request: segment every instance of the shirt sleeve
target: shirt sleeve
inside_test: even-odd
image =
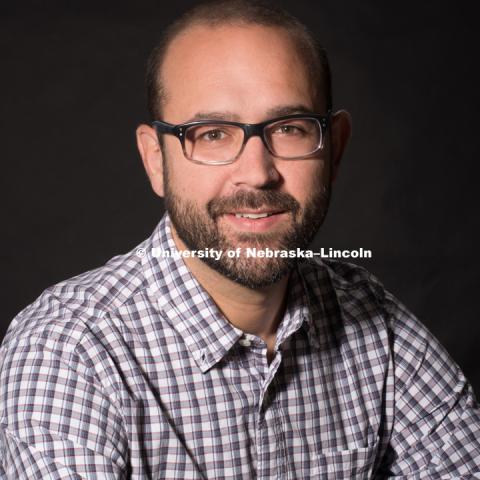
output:
[[[74,350],[62,349],[59,342],[51,343],[43,337],[30,336],[29,338],[13,341],[0,349],[0,479],[104,479],[126,479],[127,445],[121,417],[111,399],[102,388],[91,369],[86,366]]]
[[[431,333],[412,315],[401,305],[390,298],[390,309],[393,321],[393,358],[395,373],[395,381],[393,409],[393,427],[386,459],[387,469],[387,478],[420,479],[480,478],[480,410],[473,391],[461,370]]]

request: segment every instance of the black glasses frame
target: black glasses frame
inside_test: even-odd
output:
[[[152,122],[152,127],[154,127],[158,135],[163,134],[175,135],[179,139],[185,157],[195,163],[209,165],[223,165],[235,162],[242,153],[246,144],[251,137],[255,136],[259,136],[269,153],[277,158],[293,160],[296,159],[309,157],[323,148],[325,134],[329,124],[331,113],[330,109],[326,115],[311,113],[302,113],[294,114],[278,117],[259,123],[251,124],[229,121],[210,119],[194,121],[176,125],[158,120]],[[235,126],[241,128],[244,133],[244,137],[242,145],[237,155],[233,158],[225,161],[207,162],[196,160],[192,158],[187,154],[185,146],[185,135],[188,128],[200,125],[220,125]],[[282,157],[275,154],[272,150],[266,138],[265,131],[268,126],[277,122],[290,119],[313,119],[317,121],[320,126],[321,132],[321,139],[317,147],[313,151],[299,157]]]

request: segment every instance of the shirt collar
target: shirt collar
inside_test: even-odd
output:
[[[206,372],[223,357],[242,336],[243,332],[227,321],[210,296],[196,280],[181,257],[169,254],[177,251],[171,232],[171,222],[169,216],[165,214],[150,238],[143,245],[142,264],[148,287],[148,292],[164,313],[172,326],[182,337],[201,371]],[[277,344],[280,344],[303,325],[309,330],[313,324],[310,303],[307,297],[303,277],[298,269],[294,269],[290,279],[286,311],[277,331]]]
[[[298,265],[292,269],[287,288],[287,301],[285,314],[277,330],[277,345],[281,344],[300,328],[304,328],[307,332],[311,334],[315,333],[314,324],[314,315],[316,304],[315,299],[310,299],[307,294],[308,290],[305,284],[305,279],[301,269]],[[318,346],[316,334],[309,336],[310,343],[314,346]]]

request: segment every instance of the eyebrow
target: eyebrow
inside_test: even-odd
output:
[[[240,116],[234,112],[226,111],[213,111],[209,112],[197,112],[189,119],[182,123],[187,123],[195,121],[206,120],[233,121],[240,122]],[[265,119],[267,119],[299,113],[315,113],[310,109],[301,103],[296,105],[283,105],[272,108],[266,111]]]
[[[193,121],[204,120],[210,120],[231,121],[239,121],[240,118],[239,115],[232,112],[226,111],[220,112],[222,111],[214,111],[210,112],[198,112],[192,117],[184,123],[188,123]]]
[[[304,114],[315,113],[310,109],[301,103],[296,105],[286,105],[272,108],[267,111],[267,116],[270,118],[283,116],[300,113],[306,113]]]

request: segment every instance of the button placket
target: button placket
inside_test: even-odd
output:
[[[245,347],[249,347],[251,346],[251,342],[248,338],[244,337],[243,337],[239,340],[239,344]]]

